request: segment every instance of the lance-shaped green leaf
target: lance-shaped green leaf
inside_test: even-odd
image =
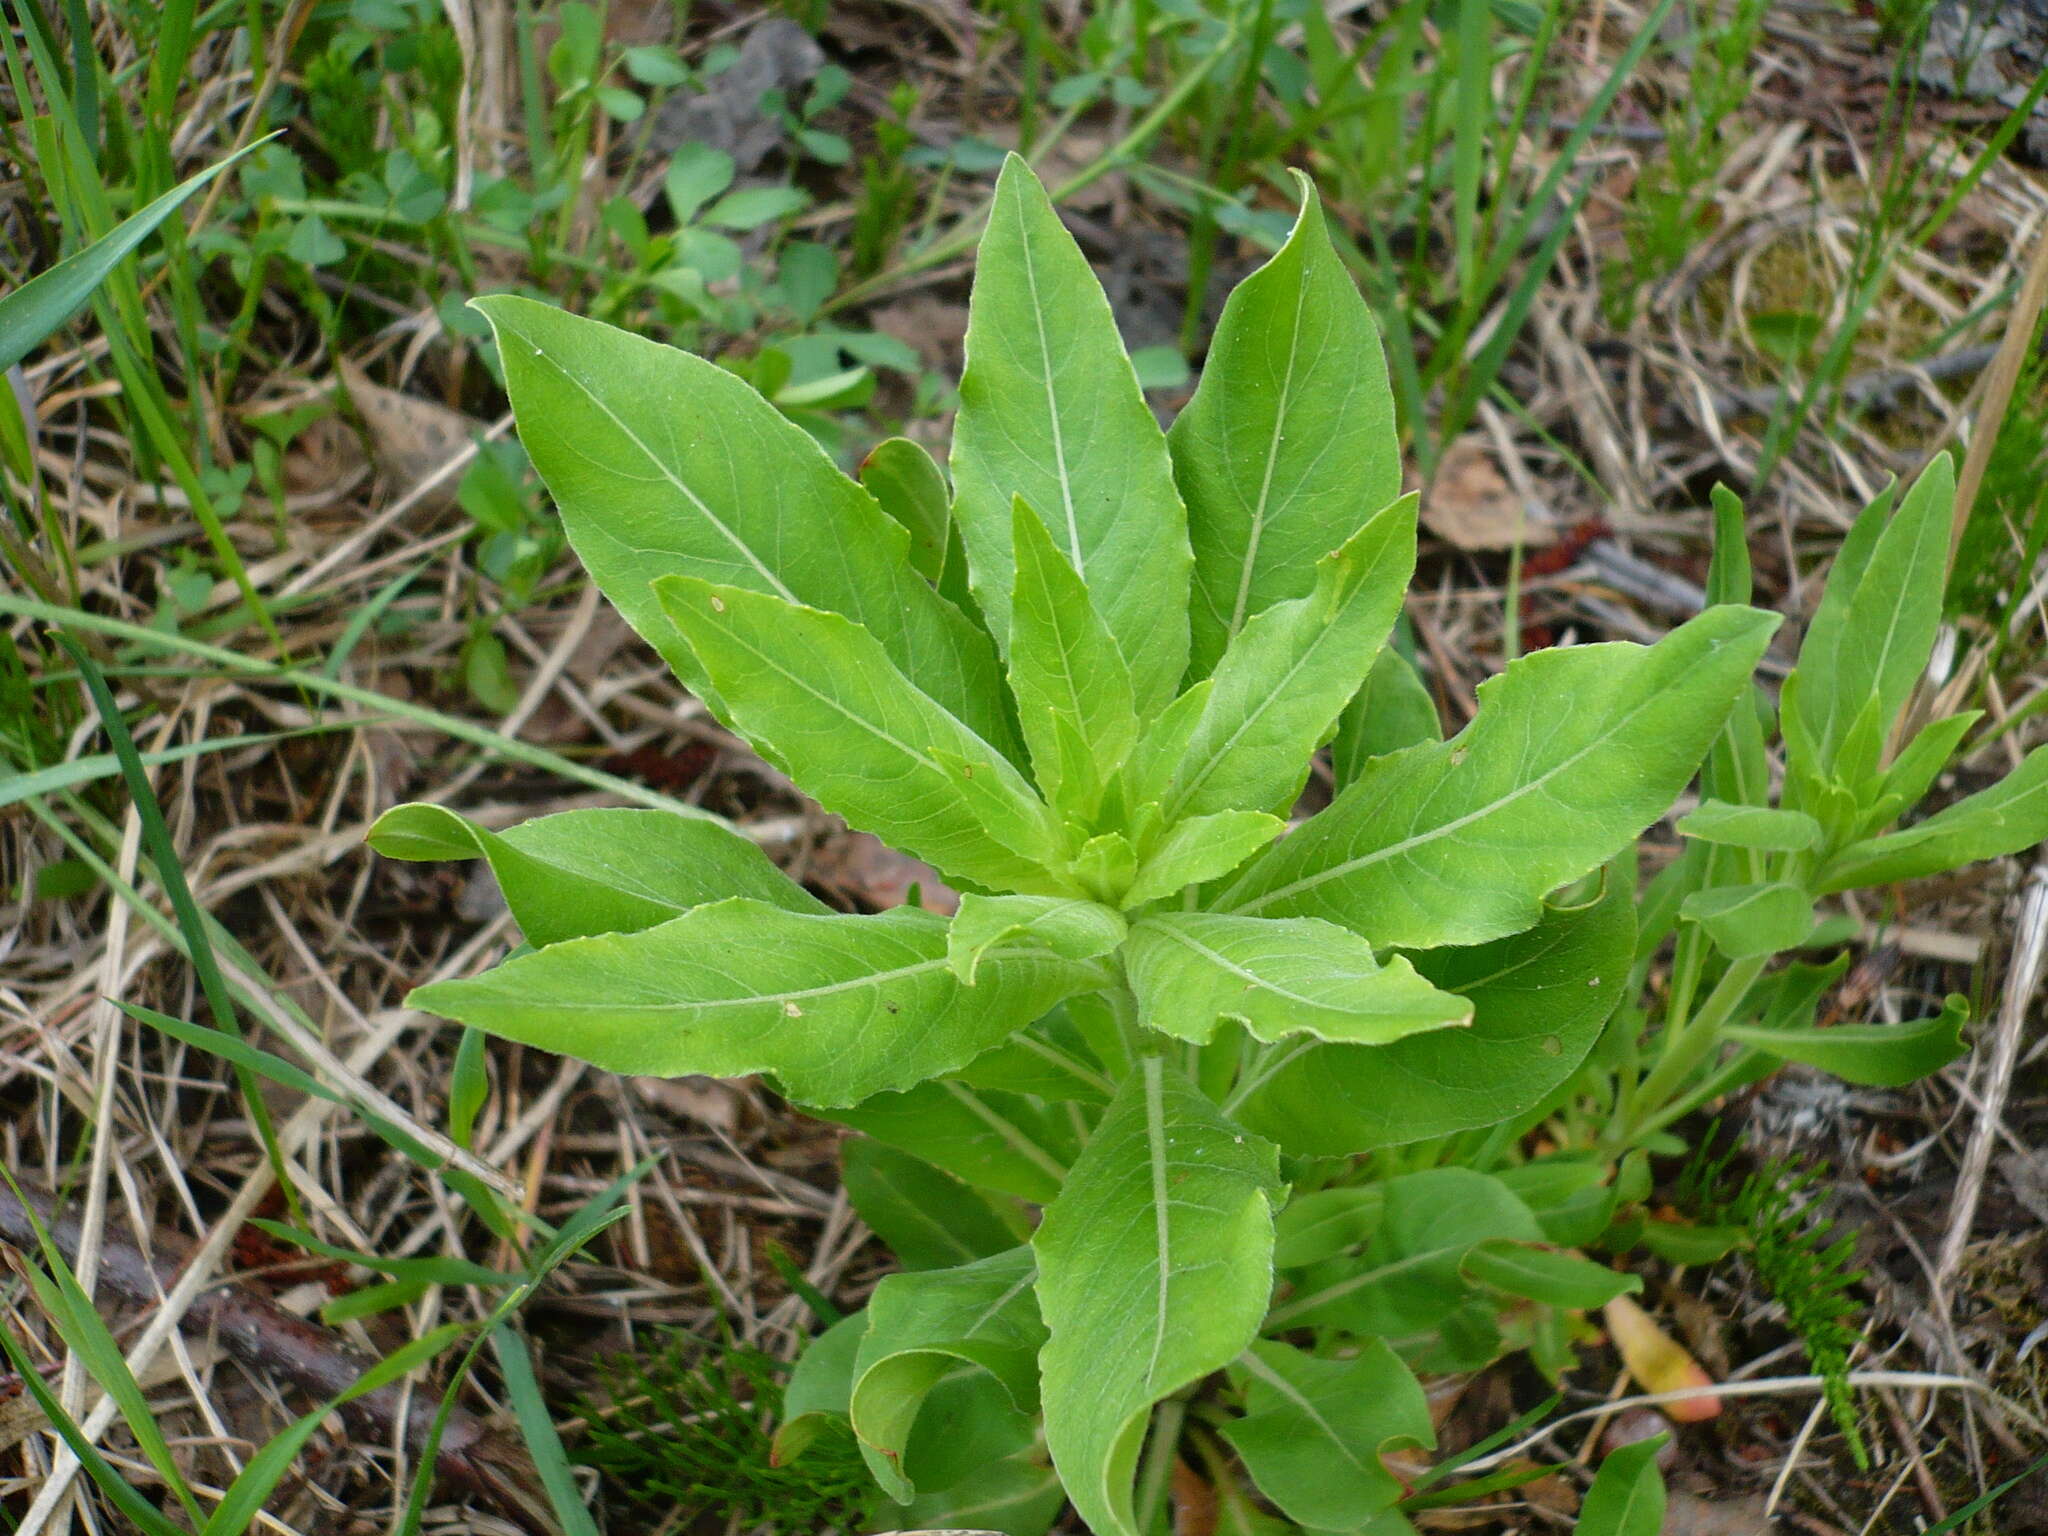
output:
[[[1107,778],[1120,768],[1139,736],[1130,673],[1085,584],[1021,496],[1014,501],[1012,523],[1015,578],[1007,659],[1011,686],[1037,781],[1049,799],[1083,817],[1093,813]]]
[[[1011,1201],[1006,1212],[990,1198],[920,1158],[867,1137],[853,1137],[841,1146],[842,1185],[856,1212],[906,1270],[947,1269],[1009,1250],[1025,1235],[1012,1227],[1020,1209]]]
[[[1820,1027],[1729,1026],[1723,1030],[1728,1038],[1780,1059],[1808,1064],[1859,1085],[1898,1088],[1932,1074],[1964,1052],[1961,1031],[1969,1017],[1969,999],[1951,994],[1938,1016],[1903,1023]]]
[[[1531,1110],[1560,1088],[1583,1063],[1623,993],[1635,946],[1633,884],[1619,871],[1609,871],[1603,897],[1591,905],[1550,911],[1535,929],[1479,946],[1428,951],[1414,957],[1418,971],[1437,987],[1467,996],[1475,1009],[1470,1027],[1426,1032],[1380,1047],[1288,1041],[1256,1057],[1230,1099],[1233,1112],[1247,1127],[1302,1156],[1340,1156],[1498,1123]]]
[[[1191,615],[1191,671],[1204,677],[1245,623],[1278,602],[1304,596],[1313,588],[1315,563],[1346,542],[1365,520],[1400,494],[1401,476],[1393,403],[1379,338],[1367,307],[1331,245],[1317,198],[1304,177],[1301,211],[1288,241],[1270,261],[1240,284],[1227,300],[1196,392],[1175,422],[1169,440],[1195,557]]]
[[[1451,1167],[1400,1176],[1387,1181],[1383,1204],[1359,1255],[1326,1260],[1304,1269],[1293,1293],[1276,1305],[1268,1322],[1269,1332],[1299,1326],[1332,1326],[1360,1335],[1399,1336],[1432,1328],[1455,1310],[1468,1292],[1461,1270],[1476,1246],[1499,1239],[1539,1242],[1543,1233],[1533,1213],[1497,1180],[1469,1169]]]
[[[985,957],[974,989],[963,988],[947,964],[945,919],[903,907],[877,916],[800,915],[741,898],[704,906],[651,929],[567,941],[512,959],[478,978],[432,983],[411,993],[410,1005],[540,1048],[580,1057],[607,1071],[668,1076],[772,1074],[791,1098],[820,1105],[850,1105],[879,1092],[902,1089],[964,1064],[1077,989],[1099,982],[1095,971],[1040,950],[1011,949]]]
[[[1371,671],[1375,657],[1397,613],[1414,564],[1416,498],[1410,495],[1385,507],[1336,551],[1315,564],[1313,591],[1271,607],[1239,629],[1214,669],[1214,687],[1160,804],[1168,821],[1233,808],[1282,812],[1293,802],[1307,776],[1310,756],[1328,735]]]
[[[622,614],[694,690],[709,682],[664,618],[650,585],[660,577],[679,574],[776,595],[791,602],[843,614],[870,629],[894,664],[945,707],[1007,753],[1015,747],[1002,707],[998,662],[988,638],[922,580],[909,561],[909,535],[833,465],[814,439],[728,370],[679,350],[517,296],[499,295],[473,301],[496,332],[509,396],[528,452],[561,511],[568,537],[593,579]]]
[[[1738,959],[1765,956],[1798,946],[1814,929],[1814,904],[1803,888],[1786,882],[1765,883],[1711,887],[1688,896],[1680,907],[1682,917],[1698,923],[1722,954]]]
[[[1818,756],[1813,768],[1829,774],[1859,713],[1874,700],[1876,729],[1880,738],[1900,712],[1927,663],[1940,620],[1955,490],[1953,464],[1946,454],[1936,456],[1891,513],[1891,489],[1862,514],[1837,557],[1822,600],[1801,648],[1797,670],[1800,680],[1786,707],[1799,713],[1803,732],[1790,739],[1809,739]]]
[[[972,1088],[994,1090],[1005,1095],[1027,1095],[1052,1103],[1105,1104],[1115,1091],[1115,1084],[1105,1073],[1067,1009],[1061,1009],[1012,1036],[955,1073],[952,1080]]]
[[[1078,1153],[1081,1131],[1066,1105],[1048,1106],[1022,1094],[977,1086],[948,1078],[923,1083],[904,1091],[877,1094],[853,1106],[833,1108],[807,1102],[806,1108],[927,1160],[969,1184],[1041,1203],[1054,1198]],[[970,1007],[980,989],[965,992]]]
[[[1575,1536],[1658,1536],[1665,1528],[1667,1492],[1655,1458],[1669,1438],[1663,1434],[1617,1448],[1605,1457],[1582,1508]]]
[[[907,556],[913,568],[934,588],[963,608],[967,600],[964,550],[951,514],[950,494],[942,471],[922,444],[900,436],[880,442],[859,465],[861,485],[874,497],[879,506],[911,536]]]
[[[1162,836],[1137,869],[1122,902],[1128,910],[1171,895],[1188,886],[1226,876],[1285,829],[1281,818],[1257,811],[1222,811],[1178,822]]]
[[[1777,617],[1744,608],[1710,609],[1649,648],[1617,643],[1539,651],[1480,686],[1481,711],[1472,725],[1450,742],[1420,746],[1372,760],[1328,808],[1255,861],[1224,894],[1222,906],[1248,915],[1321,917],[1351,927],[1376,944],[1420,947],[1481,942],[1531,926],[1547,892],[1597,867],[1664,813],[1695,770],[1768,641]]]
[[[1818,888],[1821,894],[1920,878],[2026,849],[2048,837],[2048,747],[2035,748],[2005,779],[1904,830],[1852,844],[1824,866]]]
[[[1982,711],[1968,711],[1928,723],[1896,756],[1873,791],[1866,792],[1864,830],[1875,831],[1897,818],[1901,813],[1920,802],[1954,754],[1969,731],[1982,716]]]
[[[951,1487],[921,1493],[893,1517],[893,1523],[905,1531],[965,1530],[994,1532],[1001,1536],[1045,1536],[1067,1503],[1057,1473],[1032,1452],[982,1464],[974,1473]]]
[[[1800,851],[1814,846],[1820,840],[1821,828],[1813,818],[1801,812],[1708,799],[1677,822],[1677,830],[1684,835],[1707,843],[1764,851]]]
[[[1131,1487],[1152,1405],[1233,1360],[1254,1337],[1266,1310],[1272,1282],[1273,1207],[1280,1192],[1276,1150],[1233,1126],[1192,1084],[1158,1057],[1146,1057],[1126,1080],[1033,1238],[1040,1266],[1039,1301],[1051,1336],[1040,1359],[1047,1442],[1076,1510],[1097,1536],[1138,1536]]]
[[[1269,1043],[1296,1033],[1325,1040],[1383,1044],[1417,1033],[1471,1022],[1471,1000],[1436,989],[1398,955],[1381,965],[1366,942],[1348,930],[1313,919],[1268,920],[1197,912],[1168,912],[1137,922],[1126,948],[1126,969],[1144,1025],[1178,1037],[1206,1044],[1221,1017],[1241,1022],[1254,1039]]]
[[[1013,154],[1003,167],[977,260],[950,468],[976,596],[996,635],[1010,635],[1013,578],[1012,505],[1020,495],[1044,518],[1053,539],[1094,594],[1131,672],[1138,710],[1149,716],[1174,695],[1186,665],[1189,555],[1185,511],[1175,489],[1164,436],[1142,396],[1100,284],[1027,165]]]
[[[1059,892],[1062,883],[1042,868],[1057,856],[1059,835],[1048,809],[1001,754],[903,676],[868,631],[842,616],[792,604],[776,597],[681,576],[658,582],[660,602],[724,700],[731,722],[825,808],[953,876],[1001,888]],[[979,798],[969,800],[965,781],[972,781]]]
[[[1259,1341],[1233,1364],[1230,1375],[1244,1384],[1246,1416],[1225,1424],[1222,1433],[1239,1454],[1256,1485],[1286,1516],[1313,1531],[1350,1531],[1403,1497],[1404,1485],[1383,1466],[1382,1452],[1405,1446],[1435,1446],[1427,1398],[1410,1370],[1384,1342],[1374,1339],[1352,1359],[1320,1359],[1280,1342]]]
[[[1046,1338],[1033,1288],[1037,1268],[1032,1250],[1026,1245],[957,1268],[891,1275],[882,1281],[869,1305],[870,1324],[857,1352],[849,1414],[871,1472],[893,1498],[906,1502],[916,1492],[903,1473],[902,1458],[918,1413],[937,1383],[963,1363],[986,1371],[1004,1386],[1018,1409],[1029,1412],[1037,1403],[1036,1355]]]
[[[1109,954],[1123,941],[1127,926],[1121,915],[1108,907],[1076,898],[1033,896],[985,896],[965,894],[948,930],[949,962],[962,981],[973,984],[981,957],[1000,944],[1016,942],[1043,949],[1071,960],[1085,961]]]
[[[869,1320],[865,1310],[843,1318],[807,1342],[792,1371],[783,1396],[783,1421],[775,1432],[771,1453],[777,1466],[788,1464],[830,1430],[835,1422],[843,1428],[847,1425],[853,1379],[855,1357]]]
[[[1640,1292],[1641,1279],[1584,1257],[1541,1245],[1505,1239],[1480,1244],[1466,1255],[1462,1270],[1465,1278],[1505,1293],[1561,1308],[1584,1310],[1599,1307],[1621,1294]]]
[[[828,909],[782,873],[754,843],[711,818],[643,809],[605,808],[570,811],[533,819],[499,834],[438,805],[415,803],[389,809],[370,829],[366,840],[384,856],[409,860],[486,859],[526,940],[536,947],[607,932],[630,932],[656,925],[702,904],[742,895],[795,912],[823,913]]]
[[[1414,666],[1392,645],[1381,647],[1367,680],[1340,717],[1337,733],[1331,746],[1333,776],[1339,789],[1353,782],[1367,759],[1442,739],[1442,721],[1436,703]]]

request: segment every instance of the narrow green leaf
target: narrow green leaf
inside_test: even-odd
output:
[[[1222,811],[1178,822],[1165,834],[1137,870],[1122,902],[1128,910],[1175,894],[1187,886],[1225,877],[1282,832],[1286,824],[1279,817],[1256,811]]]
[[[1469,1292],[1461,1272],[1468,1256],[1479,1244],[1503,1238],[1529,1242],[1541,1241],[1542,1233],[1534,1215],[1498,1181],[1467,1168],[1440,1168],[1387,1180],[1383,1208],[1358,1254],[1323,1260],[1301,1271],[1293,1292],[1275,1307],[1267,1323],[1268,1333],[1301,1326],[1331,1326],[1360,1335],[1397,1337],[1433,1328],[1454,1312]]]
[[[188,1515],[196,1522],[201,1519],[198,1503],[164,1436],[160,1422],[109,1328],[71,1270],[58,1246],[25,1200],[19,1200],[35,1233],[44,1269],[30,1262],[21,1270],[63,1343],[101,1389],[112,1399],[142,1452]]]
[[[1735,959],[1760,957],[1797,947],[1814,930],[1814,904],[1803,888],[1784,882],[1754,884],[1710,887],[1687,897],[1680,906],[1681,917],[1698,923],[1722,954]]]
[[[905,528],[910,537],[908,559],[915,570],[937,591],[950,596],[954,590],[965,596],[964,557],[950,507],[950,494],[942,471],[925,448],[911,439],[898,437],[879,443],[860,464],[860,482],[886,513]]]
[[[1270,1295],[1273,1209],[1281,1190],[1275,1149],[1237,1129],[1189,1082],[1158,1057],[1147,1057],[1123,1085],[1033,1239],[1040,1269],[1039,1298],[1050,1337],[1040,1358],[1047,1442],[1076,1510],[1097,1536],[1138,1536],[1131,1483],[1152,1405],[1233,1360],[1256,1335]]]
[[[0,1346],[14,1372],[51,1427],[77,1457],[95,1485],[146,1536],[186,1536],[178,1526],[165,1517],[151,1501],[143,1496],[107,1459],[43,1381],[39,1361],[30,1357],[9,1327],[0,1324]]]
[[[1340,1156],[1493,1124],[1530,1111],[1563,1085],[1582,1065],[1625,989],[1635,942],[1633,888],[1620,871],[1609,871],[1606,894],[1593,906],[1550,911],[1535,929],[1484,945],[1415,955],[1416,970],[1437,987],[1469,997],[1475,1011],[1469,1028],[1429,1031],[1380,1047],[1292,1042],[1257,1058],[1229,1099],[1239,1120],[1293,1154]]]
[[[971,1185],[1044,1204],[1057,1194],[1079,1149],[1081,1132],[1067,1106],[1047,1106],[1020,1094],[943,1079],[898,1092],[878,1094],[851,1107],[821,1109],[810,1103],[805,1107],[931,1162]]]
[[[1820,840],[1822,827],[1812,817],[1800,812],[1709,799],[1677,822],[1677,829],[1681,834],[1709,843],[1765,851],[1800,851],[1812,847]]]
[[[713,586],[689,577],[668,577],[657,583],[661,604],[723,697],[733,723],[821,804],[853,824],[971,883],[1062,895],[1063,885],[1040,866],[1058,856],[1060,837],[1047,808],[1002,754],[904,677],[867,630],[843,617],[738,588]],[[987,797],[976,804],[965,797],[968,779]]]
[[[633,932],[666,921],[704,903],[741,895],[795,912],[822,913],[828,909],[777,869],[757,845],[712,818],[626,808],[584,809],[541,817],[497,834],[437,804],[411,803],[385,812],[370,829],[366,841],[387,857],[416,860],[485,858],[527,942],[537,946],[608,932]]]
[[[1817,888],[1819,894],[1917,879],[2026,849],[2048,837],[2048,747],[2035,748],[2005,779],[1904,830],[1853,844],[1825,864]]]
[[[906,1531],[966,1530],[995,1532],[1002,1536],[1044,1536],[1067,1503],[1057,1473],[1034,1456],[1027,1454],[987,1463],[958,1484],[919,1495],[895,1517],[894,1523]]]
[[[1554,1307],[1579,1310],[1594,1309],[1623,1294],[1641,1291],[1641,1279],[1592,1260],[1553,1248],[1509,1239],[1482,1243],[1467,1254],[1462,1267],[1465,1278],[1509,1295],[1533,1300]]]
[[[1139,736],[1130,672],[1083,582],[1033,510],[1018,496],[1012,517],[1014,578],[1007,659],[1010,683],[1036,779],[1049,800],[1079,817],[1092,816],[1108,778],[1119,770]]]
[[[1189,554],[1185,512],[1174,484],[1164,436],[1140,391],[1099,282],[1025,162],[1014,154],[1005,161],[979,251],[950,467],[976,595],[994,633],[1007,638],[1011,627],[1013,498],[1021,496],[1044,517],[1052,538],[1093,592],[1129,668],[1140,714],[1153,715],[1176,691],[1186,664]]]
[[[993,647],[976,626],[931,590],[909,563],[909,535],[833,465],[812,437],[729,371],[684,352],[509,294],[473,300],[497,334],[508,391],[530,457],[559,506],[572,545],[595,581],[627,620],[695,690],[709,682],[665,619],[650,586],[663,575],[682,575],[745,588],[846,616],[869,629],[895,666],[944,707],[1006,753],[1013,750]]]
[[[509,1323],[501,1323],[488,1332],[498,1362],[510,1408],[563,1536],[598,1536],[598,1528],[583,1497],[534,1370],[527,1343]]]
[[[1381,647],[1365,684],[1343,712],[1332,747],[1333,776],[1339,789],[1351,784],[1367,759],[1442,739],[1442,724],[1436,703],[1414,666],[1392,645]]]
[[[1383,1341],[1374,1339],[1352,1359],[1320,1359],[1277,1341],[1256,1342],[1232,1367],[1232,1375],[1245,1383],[1245,1416],[1225,1424],[1222,1434],[1238,1452],[1258,1489],[1291,1519],[1314,1531],[1353,1531],[1370,1515],[1392,1507],[1404,1494],[1403,1484],[1381,1463],[1382,1452],[1401,1446],[1435,1446],[1427,1398],[1412,1373]]]
[[[674,1076],[772,1074],[793,1099],[823,1106],[847,1106],[878,1092],[902,1089],[965,1063],[1074,991],[1099,980],[1094,971],[1041,950],[1005,949],[984,957],[975,988],[963,988],[947,964],[945,919],[903,907],[877,916],[802,916],[741,898],[708,905],[643,932],[571,940],[513,959],[478,978],[432,983],[411,993],[410,1005],[547,1050],[578,1056],[607,1071]]]
[[[1667,1500],[1665,1487],[1655,1459],[1668,1437],[1660,1435],[1620,1447],[1606,1455],[1581,1510],[1575,1536],[1658,1536],[1663,1529]]]
[[[1813,1027],[1728,1026],[1723,1031],[1728,1038],[1782,1060],[1801,1062],[1863,1086],[1900,1087],[1932,1074],[1965,1052],[1960,1033],[1969,1018],[1969,999],[1951,994],[1938,1016],[1904,1023]]]
[[[1936,457],[1890,513],[1891,490],[1864,512],[1838,555],[1821,604],[1801,648],[1797,671],[1800,680],[1787,710],[1795,709],[1818,757],[1810,767],[1824,777],[1835,770],[1842,747],[1857,714],[1874,698],[1878,733],[1889,730],[1927,664],[1940,618],[1955,490],[1952,460],[1945,453]]]
[[[1886,771],[1866,809],[1865,829],[1876,830],[1919,802],[1954,755],[1969,730],[1982,718],[1983,712],[1972,710],[1929,723],[1902,749]]]
[[[1222,897],[1225,908],[1249,915],[1321,917],[1351,927],[1375,943],[1422,947],[1480,942],[1532,926],[1545,893],[1596,868],[1664,813],[1696,768],[1776,627],[1777,617],[1747,609],[1711,608],[1650,648],[1617,643],[1539,651],[1480,686],[1481,713],[1458,738],[1373,759],[1331,806],[1255,861]]]
[[[16,365],[82,308],[109,274],[196,192],[244,156],[277,136],[273,133],[237,151],[166,192],[80,250],[0,296],[0,373]]]
[[[1745,510],[1742,500],[1725,485],[1716,482],[1711,491],[1714,534],[1707,586],[1708,604],[1749,604],[1754,598],[1754,584],[1747,542]]]
[[[1206,1044],[1220,1017],[1241,1022],[1254,1039],[1269,1043],[1297,1033],[1331,1041],[1383,1044],[1419,1032],[1470,1023],[1474,1010],[1470,1000],[1432,987],[1400,956],[1379,964],[1370,946],[1347,930],[1312,919],[1267,920],[1185,911],[1146,918],[1134,926],[1126,951],[1127,972],[1144,1025],[1180,1038]]]
[[[985,896],[965,894],[948,930],[948,961],[963,984],[974,985],[978,963],[993,948],[1012,941],[1047,950],[1067,960],[1086,961],[1111,953],[1123,940],[1127,926],[1119,913],[1098,904],[1074,898],[1034,896]]]
[[[842,1147],[842,1184],[858,1215],[889,1248],[905,1270],[944,1269],[973,1262],[1013,1248],[1022,1236],[988,1198],[924,1160],[865,1136],[847,1140]]]
[[[1195,565],[1190,605],[1192,674],[1206,677],[1243,626],[1278,602],[1305,597],[1316,583],[1315,566],[1401,493],[1401,470],[1392,397],[1379,337],[1367,307],[1331,244],[1314,188],[1299,174],[1301,211],[1285,246],[1230,294],[1217,327],[1198,388],[1169,433],[1175,476],[1186,505]]]
[[[416,1370],[459,1339],[468,1325],[451,1322],[405,1344],[367,1371],[324,1406],[302,1416],[261,1447],[247,1462],[207,1519],[200,1536],[241,1536],[268,1505],[272,1493],[292,1468],[302,1448],[334,1410]]]
[[[849,1414],[871,1472],[891,1496],[906,1503],[916,1491],[902,1471],[903,1454],[920,1409],[937,1383],[964,1362],[987,1372],[1006,1388],[1018,1409],[1029,1413],[1038,1403],[1037,1354],[1047,1336],[1035,1295],[1036,1259],[1027,1245],[955,1268],[894,1275],[883,1279],[868,1308],[870,1323],[857,1351]]]
[[[1358,693],[1397,614],[1414,564],[1416,497],[1402,497],[1370,517],[1342,547],[1314,564],[1312,592],[1274,605],[1238,629],[1213,671],[1214,687],[1160,804],[1168,821],[1232,808],[1284,813],[1299,793],[1314,749],[1329,737],[1347,703]]]
[[[771,1464],[784,1467],[801,1455],[834,1420],[848,1423],[856,1354],[870,1322],[866,1309],[837,1321],[807,1342],[792,1370],[783,1395],[783,1419],[775,1430],[771,1446]]]
[[[1083,1104],[1097,1107],[1107,1102],[1116,1089],[1072,1014],[1093,1001],[1083,994],[978,1057],[952,1076],[957,1083],[1012,1095],[1027,1094],[1050,1104]]]

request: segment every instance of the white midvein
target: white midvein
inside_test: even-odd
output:
[[[1288,897],[1404,853],[1410,849],[1450,835],[1545,787],[1552,779],[1576,766],[1580,761],[1600,749],[1634,722],[1638,715],[1648,710],[1657,700],[1645,699],[1633,710],[1618,718],[1608,730],[1546,771],[1516,789],[1461,816],[1371,852],[1348,859],[1276,888],[1235,910],[1248,915]],[[1442,745],[1455,751],[1456,742]]]
[[[1086,578],[1086,566],[1065,452],[1063,431],[1053,377],[1053,363],[1036,281],[1029,229],[1021,231],[1020,246],[1026,284],[1040,351],[1045,394],[1057,474],[1063,503],[1070,545],[1069,553],[1077,575]]]
[[[1197,940],[1174,925],[1163,923],[1147,923],[1147,927],[1166,936],[1228,974],[1243,979],[1247,984],[1276,997],[1311,1009],[1362,1015],[1368,1011],[1346,1004],[1309,996],[1292,990],[1234,960]],[[1354,974],[1356,979],[1363,980],[1379,974],[1376,966],[1372,971]]]
[[[1239,588],[1228,632],[1233,637],[1243,624],[1258,550],[1266,521],[1280,443],[1289,411],[1295,371],[1300,351],[1300,328],[1308,287],[1305,280],[1297,286],[1296,301],[1290,334],[1286,368],[1274,420],[1258,502],[1254,509],[1250,540],[1242,562]]]
[[[1172,1264],[1163,1114],[1163,1082],[1160,1058],[1148,1056],[1143,1063],[1148,1147],[1150,1158],[1158,1256],[1155,1331],[1145,1379],[1149,1387],[1155,1382],[1168,1326],[1170,1278]]]
[[[1028,1138],[1012,1123],[1001,1116],[976,1093],[951,1080],[940,1080],[940,1086],[961,1105],[990,1128],[1006,1145],[1058,1181],[1064,1181],[1068,1170],[1040,1146]]]
[[[1249,1374],[1255,1376],[1291,1401],[1314,1426],[1323,1432],[1349,1463],[1361,1471],[1384,1470],[1371,1468],[1353,1452],[1343,1438],[1306,1395],[1251,1351],[1247,1349],[1236,1362]]]
[[[580,378],[543,350],[536,348],[536,355],[553,367],[562,378],[583,392],[597,410],[610,419],[649,460],[665,480],[690,502],[712,527],[725,537],[778,595],[791,602],[800,600],[761,559],[685,482],[680,479],[648,444]]]

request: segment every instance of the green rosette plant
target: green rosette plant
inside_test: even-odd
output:
[[[1937,722],[1893,750],[1935,633],[1950,486],[1945,460],[1856,525],[1787,692],[1788,774],[1774,791],[1767,710],[1751,678],[1779,620],[1750,606],[1738,511],[1725,502],[1714,605],[1652,646],[1597,643],[1529,654],[1480,687],[1477,718],[1449,741],[1414,670],[1387,642],[1415,564],[1415,497],[1406,496],[1378,335],[1307,187],[1292,235],[1229,299],[1194,398],[1164,432],[1141,395],[1100,286],[1030,170],[1014,156],[1001,173],[979,259],[949,468],[906,439],[881,444],[853,480],[749,385],[709,362],[515,296],[477,301],[494,329],[521,435],[593,580],[714,713],[826,809],[935,867],[961,895],[957,914],[831,912],[722,821],[680,812],[581,809],[496,833],[429,804],[390,811],[370,836],[391,857],[488,859],[529,945],[487,974],[415,991],[418,1008],[621,1073],[761,1075],[794,1103],[849,1126],[847,1190],[905,1267],[810,1348],[789,1388],[779,1450],[793,1456],[826,1417],[846,1418],[903,1524],[1043,1532],[1068,1501],[1097,1536],[1150,1536],[1177,1459],[1199,1467],[1243,1528],[1400,1532],[1417,1497],[1381,1463],[1387,1446],[1432,1443],[1416,1369],[1465,1368],[1523,1346],[1552,1372],[1568,1364],[1574,1317],[1639,1284],[1585,1251],[1682,1240],[1643,1218],[1643,1148],[1688,1107],[1787,1058],[1891,1082],[1931,1070],[1956,1052],[1959,1011],[1922,1026],[1815,1028],[1827,966],[1769,969],[1772,955],[1834,939],[1815,901],[2015,848],[2048,827],[2048,759],[1904,832],[1883,831],[1927,791],[1970,722]],[[1634,849],[1706,763],[1705,798],[1680,826],[1694,842],[1637,909]],[[1316,752],[1330,746],[1336,794],[1290,829]],[[1677,975],[1660,1003],[1645,1002],[1649,960],[1676,933]],[[1531,1159],[1522,1132],[1549,1121],[1553,1151]]]

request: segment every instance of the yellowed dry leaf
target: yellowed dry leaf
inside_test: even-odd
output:
[[[1712,1379],[1691,1355],[1671,1337],[1631,1298],[1623,1295],[1608,1303],[1603,1313],[1608,1332],[1630,1376],[1646,1393],[1657,1394],[1712,1387]],[[1695,1422],[1717,1416],[1721,1407],[1720,1399],[1709,1391],[1698,1396],[1661,1405],[1664,1414],[1678,1423]]]

